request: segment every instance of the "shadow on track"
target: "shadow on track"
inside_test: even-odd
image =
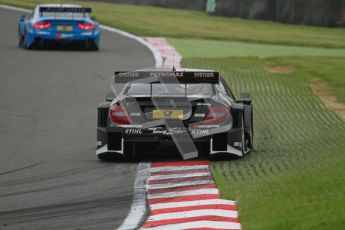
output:
[[[133,157],[129,159],[123,159],[123,155],[109,155],[105,158],[101,160],[109,163],[114,162],[133,162],[137,163],[142,162],[156,162],[179,161],[184,161],[176,146],[172,145],[166,145],[164,146],[158,146],[150,150],[144,149],[140,149],[140,151],[136,151]],[[185,161],[192,160],[199,160],[222,161],[227,160],[234,161],[241,158],[237,156],[224,153],[225,154],[218,154],[215,156],[210,156],[208,152],[200,152],[197,158],[188,159]]]
[[[81,42],[60,42],[53,41],[49,42],[44,42],[37,43],[27,50],[44,51],[86,51],[84,52],[91,51],[98,51],[99,49],[100,48],[87,44],[89,43]]]

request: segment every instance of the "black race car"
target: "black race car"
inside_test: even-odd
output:
[[[112,159],[123,159],[128,160],[139,154],[144,150],[153,149],[158,146],[171,144],[176,146],[183,159],[196,158],[200,154],[208,154],[212,156],[231,155],[243,156],[253,148],[253,110],[251,96],[247,93],[243,93],[240,100],[236,100],[228,86],[218,72],[209,70],[187,69],[172,70],[158,69],[150,69],[130,72],[115,72],[113,80],[113,92],[117,86],[122,89],[115,97],[107,96],[107,101],[98,106],[97,148],[96,153],[99,159],[105,160]]]

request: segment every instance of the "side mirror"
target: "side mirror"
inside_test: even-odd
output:
[[[115,99],[115,95],[112,93],[108,93],[106,96],[106,101],[110,101],[110,102],[114,100]]]
[[[97,18],[94,16],[92,16],[89,18],[93,21],[97,21]]]
[[[240,100],[239,100],[236,102],[242,103],[247,105],[251,105],[252,101],[252,98],[249,92],[241,92],[240,95]]]

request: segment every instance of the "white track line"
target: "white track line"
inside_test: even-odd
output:
[[[0,4],[0,8],[6,9],[9,10],[17,11],[25,13],[32,13],[32,11],[27,9],[17,7],[11,6]]]
[[[141,37],[139,37],[125,31],[110,27],[105,25],[101,25],[100,27],[105,30],[119,34],[126,37],[134,40],[138,42],[149,49],[151,53],[152,53],[155,60],[155,67],[160,67],[163,65],[163,61],[162,56],[161,56],[159,51],[153,46]]]
[[[147,212],[146,201],[145,202],[146,192],[144,186],[146,182],[147,177],[149,176],[148,173],[149,164],[147,163],[140,163],[138,166],[137,172],[137,176],[134,187],[134,197],[132,202],[131,209],[127,217],[123,222],[120,227],[117,228],[117,230],[126,230],[137,229],[139,225],[142,221],[144,218],[145,213]]]
[[[216,229],[225,229],[223,230],[230,229],[232,230],[237,229],[241,229],[241,225],[238,223],[229,222],[215,221],[197,221],[193,222],[190,222],[178,224],[174,224],[162,226],[155,227],[149,228],[143,228],[141,229],[154,230],[168,230],[187,229],[205,228]]]
[[[152,189],[156,189],[173,188],[187,186],[199,185],[210,184],[214,184],[214,181],[212,180],[199,180],[195,181],[190,181],[175,183],[159,184],[145,185],[145,186],[147,190]]]
[[[197,189],[184,191],[174,192],[169,192],[154,194],[148,194],[147,196],[150,201],[150,199],[167,198],[180,197],[184,196],[193,195],[202,195],[215,194],[219,194],[219,192],[217,188],[209,188],[207,189]]]
[[[150,205],[150,209],[153,210],[171,208],[176,208],[193,206],[206,205],[220,204],[225,205],[236,205],[236,202],[228,200],[216,199],[210,199],[208,200],[202,200],[192,201],[180,202],[162,203],[154,204]]]
[[[195,210],[180,212],[176,212],[160,214],[149,216],[148,221],[155,221],[173,219],[186,218],[204,216],[213,216],[222,217],[237,218],[238,216],[238,212],[236,211],[223,210],[215,209],[203,209],[201,210]]]

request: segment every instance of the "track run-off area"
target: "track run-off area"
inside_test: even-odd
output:
[[[96,136],[97,104],[104,101],[105,95],[110,90],[110,80],[114,70],[132,70],[155,66],[155,61],[150,50],[135,40],[106,30],[102,30],[101,48],[99,52],[91,52],[75,50],[25,50],[17,47],[17,24],[22,12],[5,9],[0,9],[0,26],[2,31],[0,38],[0,163],[0,229],[8,230],[69,229],[113,229],[120,225],[130,210],[134,192],[133,188],[138,164],[120,163],[106,163],[96,160],[95,152]]]
[[[163,229],[167,230],[186,229],[241,229],[235,202],[229,200],[221,199],[219,192],[211,174],[209,166],[210,161],[188,161],[184,162],[169,162],[151,163],[149,170],[149,177],[147,178],[145,186],[147,195],[147,202],[149,206],[149,215],[141,230],[156,230]]]
[[[328,108],[318,96],[313,92],[310,80],[298,71],[272,73],[269,68],[280,63],[275,59],[271,59],[228,57],[230,58],[185,58],[182,62],[182,66],[216,69],[220,71],[237,97],[241,91],[248,91],[252,94],[254,109],[254,150],[248,155],[241,159],[212,162],[211,167],[212,174],[221,193],[223,198],[236,199],[243,229],[251,227],[255,229],[327,229],[329,225],[336,226],[343,226],[345,216],[340,205],[344,201],[343,197],[345,187],[343,181],[344,175],[345,123],[343,119]],[[317,216],[319,225],[315,226]]]

